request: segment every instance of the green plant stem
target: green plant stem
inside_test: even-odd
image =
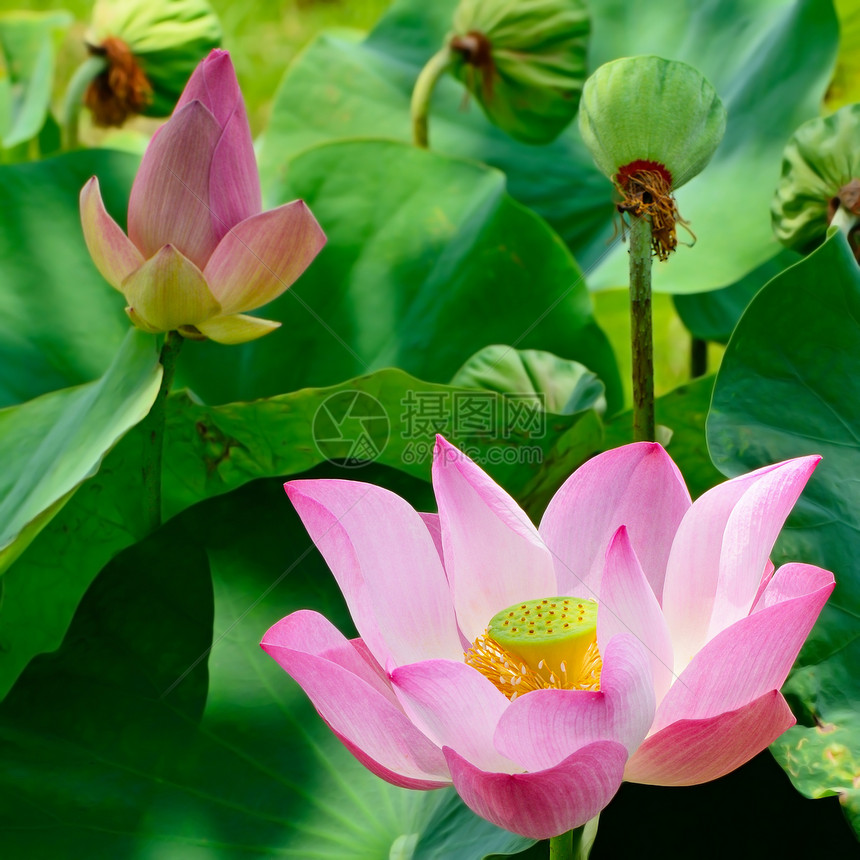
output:
[[[708,361],[708,341],[693,337],[691,343],[691,362],[690,366],[691,378],[695,379],[705,375],[707,373]]]
[[[597,832],[599,821],[599,814],[584,825],[580,827],[550,839],[549,855],[551,860],[588,860]]]
[[[142,424],[144,431],[142,470],[146,523],[146,534],[150,534],[160,526],[162,521],[162,460],[167,401],[175,373],[177,359],[184,339],[177,331],[170,331],[165,337],[160,356],[163,372],[160,388],[149,414]]]
[[[78,125],[85,92],[90,82],[107,67],[106,58],[99,56],[89,56],[76,70],[68,84],[64,98],[62,114],[62,137],[63,149],[67,151],[78,147]]]
[[[655,441],[654,388],[651,271],[652,266],[651,223],[647,218],[633,217],[630,229],[629,265],[631,312],[632,374],[633,400],[633,441]]]
[[[411,107],[413,138],[414,146],[427,149],[429,144],[428,131],[428,117],[431,98],[437,82],[450,65],[452,58],[452,50],[446,46],[431,58],[422,70],[417,80],[412,94]]]
[[[834,215],[830,222],[830,226],[837,226],[847,237],[850,232],[858,223],[858,216],[849,211],[842,205],[840,205]]]

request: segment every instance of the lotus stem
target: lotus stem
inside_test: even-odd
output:
[[[84,95],[91,81],[108,67],[105,57],[92,55],[88,57],[76,70],[68,84],[64,98],[62,116],[62,129],[63,149],[67,151],[78,147],[78,130],[79,118],[84,99]]]
[[[646,217],[631,217],[629,257],[631,316],[632,369],[633,397],[633,441],[655,441],[653,346],[651,275],[652,261],[652,234],[650,220]]]
[[[834,215],[830,222],[830,226],[837,226],[848,239],[850,233],[858,224],[860,218],[849,210],[844,205],[840,205]]]
[[[550,839],[549,860],[588,860],[597,832],[599,821],[599,814],[582,826]]]
[[[175,373],[177,359],[184,339],[177,331],[169,331],[165,337],[160,356],[163,372],[161,384],[156,398],[148,415],[142,424],[144,431],[142,470],[147,535],[155,531],[162,524],[162,460],[164,436],[166,420],[166,406]]]
[[[414,145],[424,149],[428,148],[428,117],[431,98],[437,82],[441,76],[451,64],[452,54],[450,47],[446,45],[429,60],[419,75],[412,94],[411,107],[413,138]]]

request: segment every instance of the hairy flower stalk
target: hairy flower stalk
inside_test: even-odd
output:
[[[411,109],[413,140],[415,146],[425,149],[429,147],[429,132],[428,128],[430,104],[433,92],[438,81],[450,65],[452,57],[450,49],[446,47],[435,54],[421,71],[414,87],[411,100]]]
[[[317,612],[298,611],[278,622],[264,635],[262,646],[302,687],[326,723],[365,766],[394,785],[427,790],[452,784],[472,811],[497,825],[530,838],[550,839],[555,858],[585,857],[599,815],[624,779],[651,784],[685,785],[714,780],[749,760],[795,722],[779,689],[834,584],[832,573],[810,565],[788,564],[775,571],[767,558],[785,519],[819,458],[805,456],[726,481],[692,504],[680,472],[656,443],[633,444],[595,456],[570,477],[551,501],[537,529],[514,500],[465,455],[439,437],[432,468],[438,514],[420,514],[395,494],[374,485],[342,480],[298,480],[285,485],[290,499],[337,580],[361,638],[348,640]]]
[[[143,489],[145,524],[145,534],[152,534],[162,523],[162,467],[167,401],[174,379],[177,361],[184,340],[178,332],[167,332],[160,354],[160,360],[163,370],[162,378],[158,393],[148,415],[141,424],[142,447],[142,459],[141,474]]]
[[[726,121],[725,110],[711,85],[692,66],[651,56],[618,59],[601,67],[586,81],[579,118],[581,133],[598,167],[611,179],[622,200],[616,205],[623,219],[629,217],[631,322],[633,384],[634,438],[637,442],[655,440],[651,279],[652,257],[665,263],[677,247],[677,224],[687,225],[679,215],[673,192],[705,167],[723,136]]]

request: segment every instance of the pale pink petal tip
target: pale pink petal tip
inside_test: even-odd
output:
[[[295,201],[275,209],[252,216],[233,227],[222,239],[205,268],[206,279],[227,313],[237,313],[260,307],[275,299],[294,283],[310,264],[325,243],[325,237],[318,223],[303,201]]]
[[[97,177],[93,176],[83,187],[80,194],[80,208],[84,238],[91,256],[98,270],[111,286],[121,291],[123,281],[144,263],[144,258],[125,233],[107,212],[103,202]]]
[[[380,664],[385,666],[390,658],[399,665],[435,658],[463,659],[463,652],[447,582],[435,544],[426,526],[416,511],[396,494],[372,484],[340,480],[300,480],[288,483],[286,491],[309,533],[337,580],[360,634]],[[392,534],[397,535],[397,542],[390,539]]]
[[[552,557],[526,514],[513,498],[474,462],[439,435],[432,466],[432,480],[438,506],[445,566],[453,593],[457,619],[464,636],[471,642],[483,632],[492,615],[520,601],[540,598],[558,593]]]
[[[320,715],[353,752],[358,751],[360,760],[372,770],[398,786],[423,789],[440,787],[449,783],[448,770],[440,750],[416,729],[384,687],[384,681],[362,662],[362,655],[349,653],[352,646],[321,616],[312,612],[299,612],[281,620],[265,634],[261,646],[302,688]]]
[[[640,442],[604,452],[587,461],[568,478],[549,503],[540,524],[540,534],[554,556],[560,593],[598,598],[607,546],[618,528],[624,524],[648,582],[657,599],[661,600],[667,560],[678,525],[691,504],[689,493],[677,467],[658,443]]]

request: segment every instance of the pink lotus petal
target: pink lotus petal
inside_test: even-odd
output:
[[[222,131],[220,138],[213,151],[209,197],[215,234],[218,242],[234,225],[261,211],[260,185],[252,138],[243,100],[233,65],[228,52],[215,49],[195,70],[178,102],[174,113],[195,100],[199,101],[211,112]]]
[[[739,709],[703,719],[677,721],[648,738],[627,763],[624,776],[627,781],[656,785],[672,786],[693,785],[719,778],[745,763],[765,748],[796,722],[782,695],[773,689]]]
[[[817,566],[794,562],[783,565],[773,573],[765,586],[752,614],[783,603],[788,600],[802,599],[823,589],[828,589],[828,595],[835,586],[835,581],[832,573]]]
[[[675,672],[681,672],[691,657],[713,634],[749,611],[769,553],[785,518],[818,458],[802,458],[760,469],[718,485],[697,500],[679,527],[668,563],[663,600],[663,610],[675,650]],[[775,507],[767,511],[760,507],[765,499]],[[753,520],[759,517],[762,522],[757,526]],[[728,584],[735,577],[737,584]]]
[[[212,114],[220,127],[224,127],[234,112],[236,104],[243,100],[241,92],[229,52],[221,49],[213,49],[205,59],[199,63],[189,79],[174,109],[174,116],[184,107],[195,100],[201,102]]]
[[[601,650],[614,635],[631,632],[642,643],[648,654],[657,702],[661,701],[673,682],[673,650],[667,627],[657,600],[644,574],[629,540],[626,528],[622,526],[613,538],[606,555],[605,570],[601,585],[601,598],[598,610],[597,641]]]
[[[816,455],[791,460],[770,471],[751,487],[734,508],[726,525],[713,611],[707,635],[708,640],[739,619],[749,614],[761,580],[761,572],[787,517],[821,458]]]
[[[106,211],[101,195],[98,178],[94,176],[84,186],[80,195],[80,208],[84,237],[90,254],[98,270],[111,286],[121,291],[121,282],[144,263],[144,258],[120,227]]]
[[[450,777],[443,778],[417,779],[406,777],[396,771],[390,769],[381,764],[339,732],[333,729],[333,733],[344,745],[349,752],[365,767],[373,774],[398,787],[416,790],[432,790],[449,787],[451,783]]]
[[[554,767],[534,773],[512,774],[483,772],[448,747],[443,750],[456,790],[464,801],[476,814],[507,830],[534,839],[547,839],[583,825],[598,814],[610,801],[620,786],[627,752],[623,745],[610,741],[600,741],[582,748]]]
[[[646,736],[654,716],[655,702],[648,656],[641,644],[631,634],[620,634],[612,639],[606,647],[600,692],[572,690],[538,690],[516,698],[500,718],[494,745],[503,754],[529,771],[538,771],[558,765],[572,753],[596,741],[609,740],[620,743],[632,753]]]
[[[279,644],[278,629],[283,620],[264,636],[261,646],[302,688],[322,718],[336,733],[347,741],[350,749],[361,749],[364,762],[373,761],[397,785],[413,788],[431,788],[446,784],[448,780],[447,767],[440,751],[416,729],[401,710],[363,678],[338,663],[319,655]],[[308,617],[311,613],[306,613],[296,624],[312,623]],[[312,630],[308,636],[312,641],[316,634]]]
[[[338,480],[301,480],[287,483],[285,488],[310,535],[335,575],[360,635],[380,665],[387,667],[390,660],[395,666],[433,658],[463,659],[463,654],[445,575],[430,534],[419,516],[410,505],[393,493],[371,484]]]
[[[220,242],[234,226],[259,213],[262,205],[258,168],[244,103],[240,100],[225,125],[220,139],[216,145],[212,160],[210,188],[210,202],[216,239]]]
[[[125,279],[122,289],[131,307],[137,315],[156,331],[168,331],[178,329],[182,326],[195,326],[220,312],[220,306],[212,295],[202,274],[196,266],[171,245],[166,245]]]
[[[231,314],[257,308],[273,300],[287,289],[304,271],[325,243],[325,237],[315,219],[303,201],[295,201],[270,211],[255,215],[234,226],[220,242],[203,272],[227,314]]]
[[[458,754],[480,769],[511,773],[522,769],[500,754],[493,745],[493,735],[499,719],[509,706],[507,698],[487,678],[466,663],[447,660],[430,660],[397,668],[390,677],[396,694],[405,712],[416,726],[439,747],[447,746],[456,749]]]
[[[555,557],[560,594],[598,599],[606,549],[619,526],[625,525],[648,580],[657,598],[661,598],[666,563],[677,526],[690,505],[690,497],[680,472],[661,446],[655,443],[642,442],[598,454],[579,468],[554,495],[541,521],[540,534]]]
[[[769,558],[766,563],[764,572],[761,579],[756,595],[753,601],[753,612],[763,594],[775,571],[775,567],[772,561]]]
[[[310,610],[299,610],[282,619],[270,628],[264,636],[264,650],[280,649],[295,650],[317,655],[339,665],[365,682],[401,710],[398,700],[387,676],[369,652],[361,639],[349,640],[321,614]]]
[[[472,461],[441,437],[437,437],[432,470],[434,490],[438,503],[446,571],[453,591],[457,620],[464,635],[471,641],[483,632],[493,615],[516,602],[558,595],[552,560],[537,531],[517,503]]]
[[[669,691],[659,707],[652,730],[656,732],[678,720],[709,718],[744,706],[768,692],[781,687],[802,645],[834,587],[833,575],[828,571],[808,565],[790,564],[778,569],[767,588],[757,611],[718,634],[697,653]]]
[[[210,201],[210,168],[212,156],[221,134],[221,128],[207,108],[198,101],[191,101],[173,115],[149,144],[133,185],[129,202],[128,226],[130,239],[146,257],[152,257],[163,245],[173,244],[202,270],[218,243],[212,221]]]
[[[124,310],[135,327],[145,332],[152,334],[157,334],[162,333],[162,329],[150,324],[144,319],[131,307],[127,306]]]
[[[444,566],[443,550],[442,543],[441,526],[438,515],[439,514],[419,512],[419,515],[427,527],[439,555],[440,559]]]
[[[214,317],[197,326],[200,332],[213,341],[223,344],[231,345],[249,342],[271,333],[280,327],[282,323],[246,315],[237,314],[233,315]]]

